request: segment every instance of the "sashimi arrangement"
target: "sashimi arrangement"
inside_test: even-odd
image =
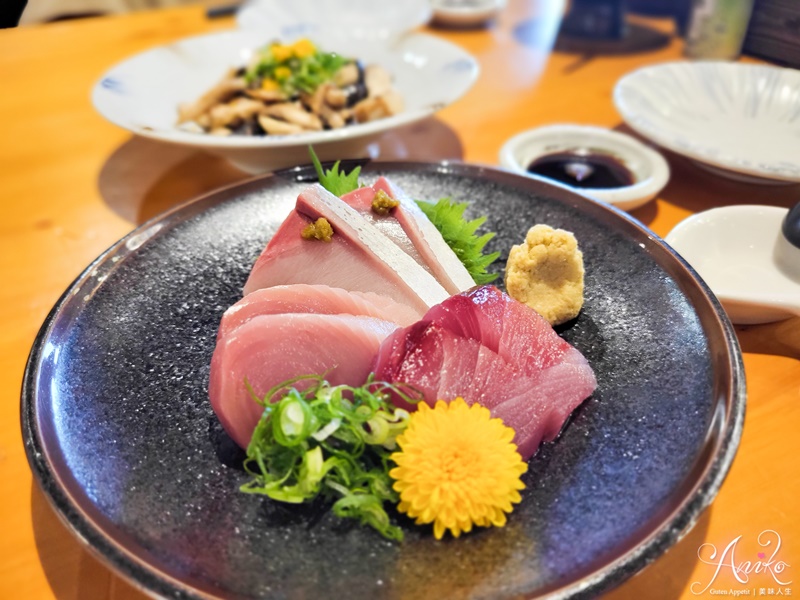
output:
[[[420,524],[431,524],[438,539],[448,530],[455,538],[477,526],[503,526],[524,485],[519,478],[542,442],[555,439],[572,411],[596,389],[593,370],[580,352],[561,338],[537,311],[489,284],[494,276],[485,270],[498,255],[482,253],[492,234],[475,235],[483,220],[465,221],[463,206],[444,199],[436,203],[414,202],[383,176],[370,186],[358,184],[359,168],[348,174],[323,169],[311,152],[321,183],[309,186],[256,261],[244,288],[244,296],[223,314],[211,365],[209,398],[219,420],[233,440],[248,451],[245,467],[254,478],[242,487],[245,492],[262,494],[279,501],[296,503],[325,498],[336,515],[354,518],[392,539],[402,539],[402,532],[385,511],[387,501]],[[569,270],[570,311],[574,304],[576,246]],[[562,284],[554,280],[548,283],[555,290]]]

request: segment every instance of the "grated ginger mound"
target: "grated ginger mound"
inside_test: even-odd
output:
[[[560,324],[576,317],[580,311],[583,303],[584,279],[583,257],[575,237],[571,232],[542,225],[534,225],[527,233],[525,243],[511,248],[505,271],[505,284],[507,292],[510,296],[534,309],[552,325]]]

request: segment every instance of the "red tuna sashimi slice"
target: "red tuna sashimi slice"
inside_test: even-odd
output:
[[[573,391],[566,392],[566,401],[560,401],[564,389],[573,390],[588,382],[579,380],[587,374],[573,364],[559,364],[544,370],[534,376],[526,376],[501,357],[476,341],[458,336],[436,324],[422,322],[404,330],[399,330],[388,339],[386,345],[403,348],[403,360],[375,364],[376,379],[407,383],[423,395],[424,401],[433,405],[437,399],[450,400],[460,396],[469,404],[478,403],[490,409],[492,416],[499,418],[515,430],[515,442],[521,455],[527,459],[535,452],[542,440],[553,439],[570,413],[593,389],[593,385],[579,391],[577,402]],[[392,338],[404,340],[401,344],[392,343]],[[395,398],[396,403],[408,408],[405,404]]]
[[[560,338],[541,316],[527,308],[520,310],[496,288],[486,286],[452,298],[430,310],[421,322],[395,332],[382,344],[376,359],[375,373],[378,378],[408,384],[419,389],[426,402],[433,404],[437,399],[451,400],[459,395],[469,402],[480,402],[517,431],[515,440],[524,458],[531,456],[542,440],[549,441],[557,435],[568,416],[597,387],[593,371],[579,351]],[[475,359],[473,345],[478,345],[480,350]],[[429,359],[440,373],[434,374]]]
[[[452,297],[430,309],[422,319],[438,323],[459,335],[477,340],[513,364],[518,364],[521,371],[527,374],[534,374],[541,370],[562,362],[587,363],[581,354],[567,342],[558,336],[547,321],[531,308],[505,294],[495,287],[486,285]]]
[[[373,292],[388,296],[421,312],[446,298],[449,294],[433,277],[354,210],[317,184],[302,192],[298,198],[295,211],[289,215],[255,263],[244,289],[245,294],[262,288],[295,283],[322,284],[354,291]],[[304,240],[299,234],[305,225],[320,217],[325,217],[334,229],[333,240],[329,243],[314,240]]]
[[[377,356],[374,371],[378,380],[411,383],[416,391],[421,394],[423,399],[432,405],[436,399],[450,400],[460,395],[470,404],[477,400],[489,409],[508,396],[490,392],[491,383],[483,384],[493,370],[501,377],[515,379],[520,375],[511,367],[505,364],[498,356],[485,348],[479,342],[459,336],[434,323],[420,321],[410,327],[397,331],[382,344]],[[394,402],[406,408],[412,408],[396,397]]]
[[[297,313],[332,314],[347,314],[373,317],[392,322],[400,326],[407,326],[419,320],[422,315],[406,305],[400,304],[385,296],[366,292],[352,292],[339,288],[322,285],[293,284],[260,289],[248,294],[224,312],[218,332],[218,338],[228,334],[241,325],[256,316],[270,314]]]
[[[257,395],[262,396],[275,386],[289,379],[302,375],[326,373],[326,379],[332,384],[362,385],[368,377],[373,359],[381,343],[397,326],[393,323],[368,316],[299,314],[289,314],[256,316],[241,325],[231,333],[219,339],[212,358],[209,386],[209,397],[213,408],[224,428],[237,444],[245,449],[262,412],[261,406],[253,400],[246,387],[245,380],[251,385]]]
[[[514,428],[519,452],[524,457],[533,455],[542,441],[551,441],[556,437],[575,408],[595,390],[596,382],[593,372],[583,364],[565,362],[546,368],[526,392],[504,402],[495,408],[492,415],[500,418],[508,425]]]
[[[438,230],[412,199],[407,196],[401,189],[384,177],[380,177],[372,187],[360,188],[343,196],[342,200],[359,212],[434,276],[441,285],[451,294],[456,294],[473,287],[475,283],[467,270],[452,250],[447,244]],[[388,215],[384,216],[376,215],[371,209],[373,199],[378,190],[401,202],[399,206]]]

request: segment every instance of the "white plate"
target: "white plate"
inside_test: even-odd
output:
[[[221,79],[228,68],[245,64],[255,49],[274,39],[255,31],[231,31],[190,38],[141,53],[111,68],[94,87],[92,97],[95,108],[109,121],[138,135],[166,142],[195,147],[223,156],[245,171],[256,173],[308,162],[308,145],[312,144],[322,160],[364,156],[369,144],[388,130],[425,118],[458,99],[472,87],[479,73],[479,66],[472,56],[454,45],[430,35],[410,34],[391,42],[381,40],[371,41],[349,37],[327,40],[325,49],[384,66],[393,75],[395,87],[404,99],[405,111],[391,117],[334,130],[279,136],[236,136],[222,137],[184,131],[176,127],[178,105],[197,98]]]
[[[732,322],[740,324],[756,324],[778,321],[800,314],[800,250],[789,243],[780,231],[788,210],[780,207],[741,205],[716,208],[698,213],[682,221],[664,239],[691,264],[717,296]]]
[[[642,68],[620,79],[614,88],[614,102],[621,115],[633,129],[664,147],[695,160],[700,164],[724,176],[756,183],[800,182],[800,71],[770,66],[708,61],[704,62],[676,62]]]
[[[432,9],[430,0],[325,0],[248,0],[237,13],[237,23],[240,28],[255,31],[268,38],[290,38],[300,36],[311,37],[320,44],[333,37],[351,37],[370,40],[390,40],[425,24],[431,17]]]
[[[453,27],[473,27],[483,24],[497,15],[505,6],[507,0],[430,0],[433,7],[433,16],[436,23]]]

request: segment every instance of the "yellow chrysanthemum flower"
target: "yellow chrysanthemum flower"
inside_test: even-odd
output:
[[[312,56],[316,51],[316,46],[308,39],[304,38],[296,41],[291,45],[291,50],[295,57],[302,59]]]
[[[439,400],[433,409],[424,403],[412,414],[407,429],[396,439],[401,450],[390,455],[398,466],[390,471],[390,476],[396,480],[393,487],[401,495],[398,510],[416,519],[417,524],[434,523],[434,536],[440,540],[448,528],[456,538],[474,526],[503,526],[506,522],[506,513],[512,512],[512,504],[521,501],[519,491],[525,487],[519,477],[528,469],[513,443],[514,430],[504,425],[500,419],[492,418],[488,409],[477,404],[470,406],[460,397],[449,403]]]

